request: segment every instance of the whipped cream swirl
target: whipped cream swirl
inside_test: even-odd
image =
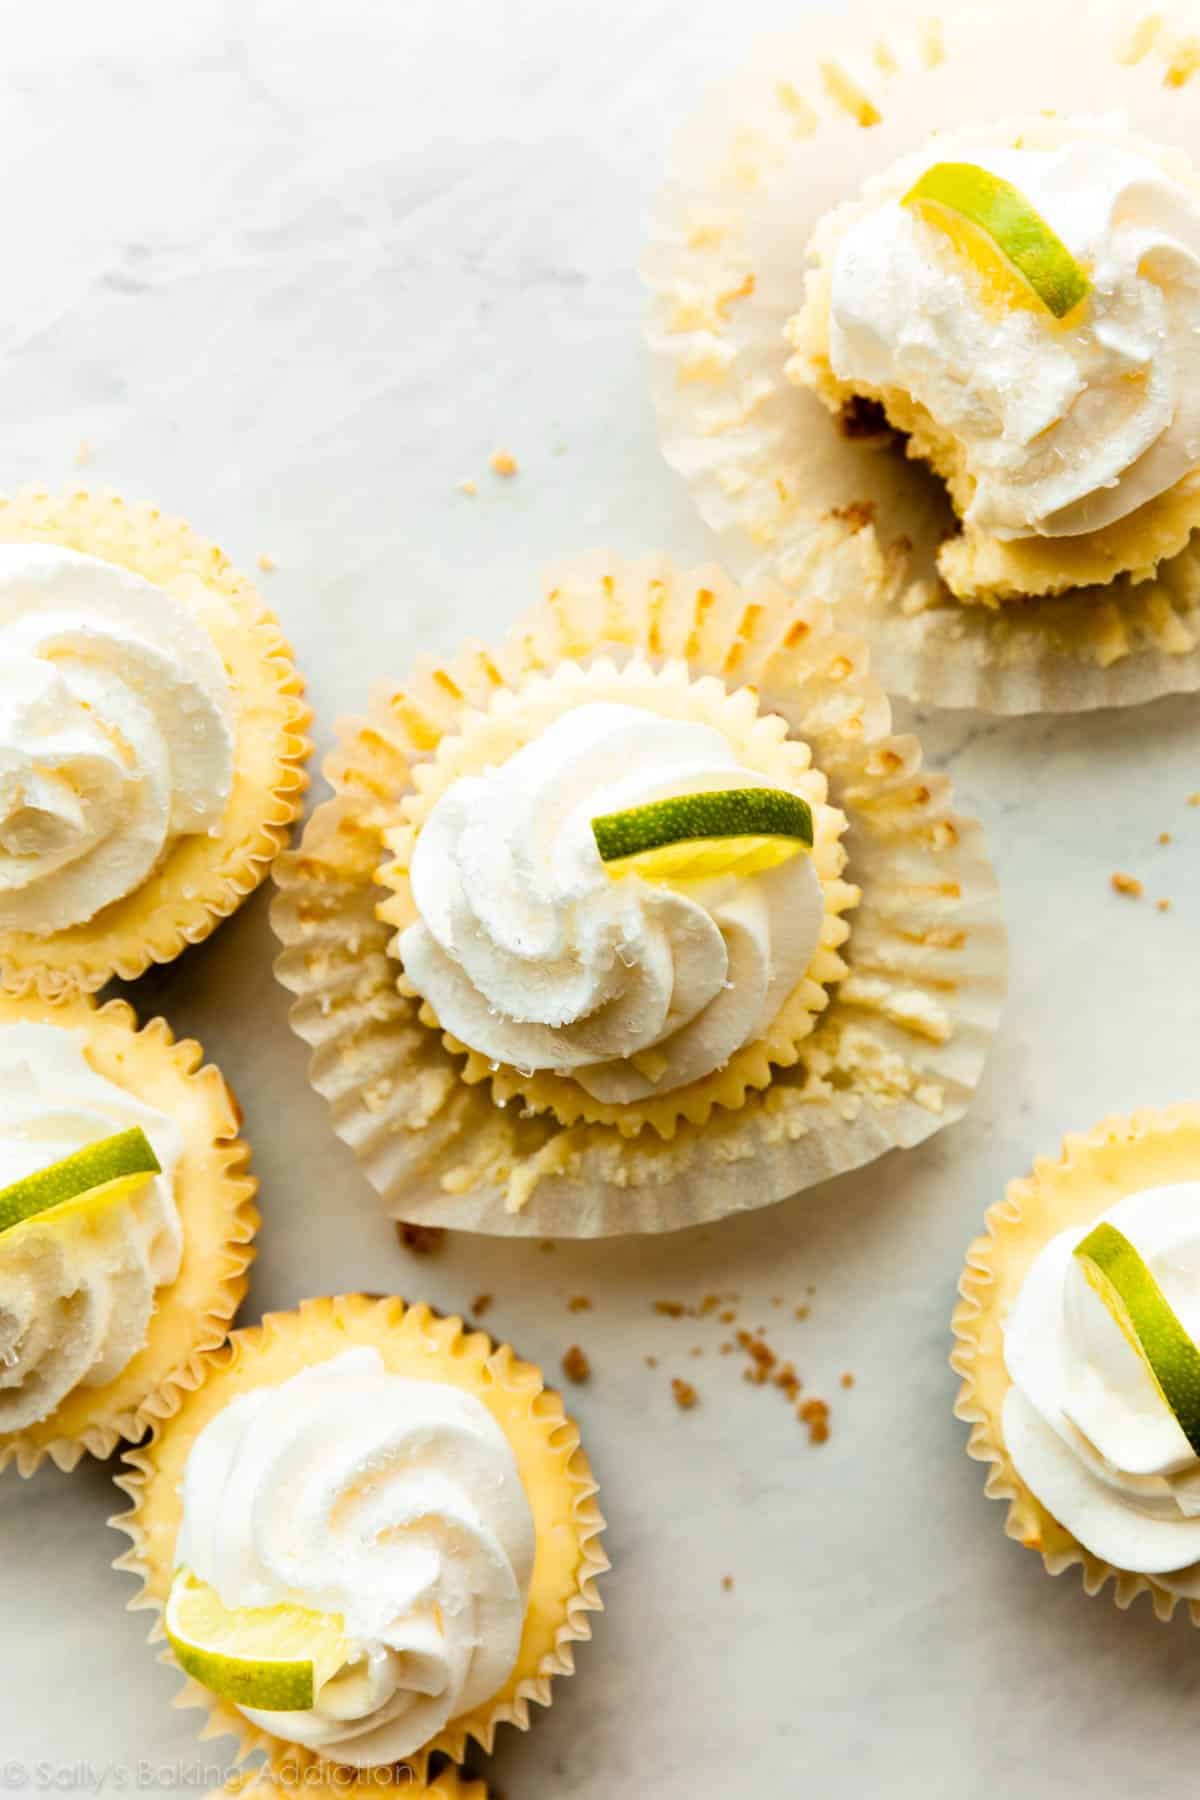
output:
[[[187,1459],[176,1561],[213,1586],[227,1607],[267,1607],[288,1602],[340,1616],[356,1652],[318,1689],[312,1710],[280,1714],[244,1709],[252,1722],[292,1742],[357,1768],[390,1763],[423,1747],[451,1720],[488,1701],[507,1681],[518,1655],[535,1552],[533,1518],[507,1438],[480,1399],[451,1385],[390,1374],[374,1348],[355,1348],[272,1387],[258,1387],[232,1400],[199,1434]]]
[[[1012,1383],[1003,1412],[1004,1440],[1017,1472],[1048,1511],[1094,1554],[1122,1569],[1143,1573],[1179,1595],[1200,1599],[1200,1463],[1147,1368],[1072,1253],[1093,1226],[1066,1230],[1045,1246],[1027,1275],[1004,1331],[1005,1360]],[[1135,1245],[1189,1335],[1200,1340],[1200,1183],[1191,1182],[1129,1195],[1103,1215]]]
[[[20,1023],[0,1026],[0,1187],[5,1187],[105,1137],[140,1125],[163,1169],[133,1197],[91,1216],[86,1232],[55,1224],[53,1210],[0,1234],[0,1432],[20,1431],[49,1416],[77,1387],[98,1388],[114,1380],[145,1343],[157,1290],[177,1277],[182,1253],[182,1229],[174,1197],[175,1172],[182,1152],[182,1135],[173,1121],[90,1068],[81,1034],[60,1026]]]
[[[829,357],[835,376],[852,386],[903,390],[960,443],[976,491],[964,518],[1000,538],[1073,536],[1108,526],[1173,486],[1200,463],[1200,205],[1195,190],[1170,175],[1154,147],[1130,138],[1114,120],[1080,118],[1060,121],[1032,120],[938,138],[867,185],[864,199],[836,211],[820,226],[813,248],[831,270]],[[1093,289],[1081,306],[1060,324],[1046,308],[988,301],[973,264],[937,225],[899,202],[912,184],[933,162],[973,162],[1017,187],[1089,274]]]
[[[233,779],[234,711],[226,672],[212,640],[188,607],[166,591],[116,565],[49,544],[0,544],[0,929],[48,934],[86,921],[142,884],[178,836],[216,831],[228,805]]]
[[[825,904],[811,856],[802,855],[763,873],[665,887],[634,877],[613,880],[600,859],[591,826],[594,817],[672,796],[769,785],[762,775],[740,766],[723,733],[710,725],[662,717],[644,708],[599,701],[570,710],[496,769],[456,780],[438,800],[417,837],[410,879],[419,920],[403,933],[399,948],[407,978],[432,1005],[442,1027],[477,1052],[522,1071],[568,1071],[596,1100],[621,1103],[672,1090],[721,1068],[738,1048],[762,1034],[806,970],[818,945]]]

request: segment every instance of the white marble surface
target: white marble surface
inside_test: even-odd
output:
[[[266,1214],[249,1316],[315,1291],[388,1287],[453,1308],[494,1292],[490,1324],[552,1370],[572,1340],[590,1353],[595,1377],[573,1396],[602,1482],[615,1564],[595,1641],[529,1736],[506,1733],[492,1766],[508,1798],[749,1794],[874,1796],[1177,1792],[1196,1745],[1200,1636],[1087,1598],[1006,1539],[951,1413],[947,1322],[963,1247],[1006,1178],[1106,1111],[1196,1094],[1200,1050],[1200,816],[1184,799],[1200,782],[1195,701],[1059,722],[923,721],[930,751],[990,826],[1015,933],[1009,1017],[973,1115],[926,1147],[761,1215],[668,1241],[557,1248],[461,1238],[423,1263],[403,1254],[311,1093],[274,979],[264,897],[136,997],[203,1041],[243,1098]],[[705,539],[656,450],[639,349],[638,224],[670,126],[758,27],[795,14],[795,0],[508,0],[178,0],[50,1],[9,11],[0,66],[0,158],[5,171],[5,257],[0,293],[0,481],[73,482],[80,439],[92,445],[86,478],[187,513],[249,566],[263,549],[279,560],[266,585],[309,673],[321,744],[378,671],[504,623],[546,559],[597,543],[700,557]],[[229,1743],[197,1744],[194,1715],[170,1710],[176,1680],[144,1645],[144,1617],[125,1614],[107,1471],[0,1481],[5,1672],[0,1684],[0,1788],[203,1787]],[[730,1287],[834,1409],[832,1441],[812,1450],[777,1393],[744,1386],[738,1360],[715,1355],[721,1328],[655,1316],[652,1301]],[[488,475],[487,453],[504,443],[521,459],[512,483]],[[673,1373],[695,1380],[702,1403],[682,1415],[668,1393]],[[1110,892],[1116,866],[1147,879],[1140,904]]]

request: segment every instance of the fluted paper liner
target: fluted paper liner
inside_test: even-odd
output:
[[[422,1778],[404,1765],[364,1771],[341,1768],[327,1776],[320,1770],[296,1771],[290,1780],[286,1772],[273,1772],[268,1768],[243,1770],[232,1775],[221,1788],[213,1791],[208,1800],[339,1800],[373,1800],[374,1795],[383,1800],[488,1800],[488,1791],[484,1782],[467,1778],[454,1765],[446,1765],[438,1773]]]
[[[264,1383],[277,1384],[304,1368],[360,1345],[375,1348],[391,1371],[451,1384],[473,1394],[486,1405],[509,1440],[534,1517],[536,1553],[522,1642],[513,1674],[491,1701],[460,1717],[406,1763],[422,1774],[438,1752],[460,1762],[471,1740],[490,1751],[498,1724],[529,1728],[531,1704],[550,1705],[554,1678],[574,1672],[574,1645],[591,1637],[591,1614],[603,1608],[595,1583],[609,1565],[598,1540],[605,1524],[595,1499],[597,1488],[575,1424],[565,1413],[559,1394],[544,1387],[540,1371],[456,1318],[440,1318],[425,1305],[409,1306],[399,1298],[355,1295],[307,1300],[295,1312],[268,1314],[260,1326],[235,1331],[224,1346],[203,1359],[194,1385],[144,1447],[126,1453],[127,1472],[117,1479],[134,1506],[110,1522],[129,1535],[133,1545],[114,1565],[138,1576],[143,1584],[130,1609],[154,1609],[151,1642],[163,1640],[162,1614],[175,1564],[174,1555],[181,1510],[179,1485],[190,1448],[203,1426],[237,1394]],[[263,1750],[273,1771],[297,1779],[306,1771],[324,1768],[341,1786],[345,1767],[261,1730],[232,1706],[187,1676],[176,1705],[206,1708],[205,1738],[228,1733],[238,1740],[237,1761]],[[176,1665],[168,1645],[160,1660]]]
[[[258,1182],[248,1173],[249,1147],[238,1137],[241,1113],[217,1068],[202,1064],[202,1046],[191,1040],[176,1042],[162,1018],[139,1029],[132,1008],[117,1000],[100,1007],[87,995],[71,994],[53,1002],[29,995],[0,995],[0,1026],[22,1021],[58,1026],[82,1033],[87,1059],[96,1072],[172,1117],[183,1135],[183,1151],[176,1175],[175,1197],[183,1229],[183,1257],[175,1280],[159,1289],[144,1346],[113,1381],[99,1388],[77,1387],[47,1418],[18,1432],[0,1433],[0,1470],[13,1460],[22,1476],[30,1476],[48,1456],[64,1472],[75,1468],[85,1453],[105,1459],[121,1440],[138,1441],[152,1422],[170,1416],[197,1379],[204,1354],[223,1342],[246,1289],[259,1217],[254,1202]]]
[[[303,699],[304,684],[276,622],[249,581],[234,568],[221,550],[151,507],[129,505],[117,495],[75,490],[61,497],[32,489],[0,498],[0,542],[27,541],[61,545],[117,564],[164,588],[194,612],[210,635],[228,672],[237,717],[233,788],[219,833],[180,837],[143,884],[87,922],[49,935],[0,931],[0,987],[9,991],[36,990],[49,999],[72,988],[94,992],[115,976],[129,981],[204,939],[262,883],[302,807],[311,744],[305,734],[311,715]]]
[[[296,997],[291,1022],[313,1051],[311,1078],[391,1215],[481,1232],[582,1237],[677,1228],[763,1205],[924,1137],[961,1116],[977,1083],[1003,1000],[1006,952],[997,889],[979,826],[956,813],[948,778],[923,772],[916,739],[892,736],[889,703],[867,671],[866,646],[835,625],[839,601],[858,576],[857,538],[814,565],[809,591],[801,598],[764,579],[741,590],[716,568],[684,574],[660,559],[630,565],[603,553],[554,572],[542,599],[495,652],[475,645],[444,666],[420,668],[409,685],[380,692],[368,718],[344,724],[326,772],[335,796],[316,809],[297,852],[280,859],[273,924],[285,947],[276,972]],[[841,956],[848,967],[794,1063],[734,1110],[717,1109],[702,1126],[685,1121],[668,1141],[647,1130],[628,1140],[615,1128],[525,1115],[518,1101],[497,1107],[488,1085],[463,1082],[463,1063],[420,1018],[419,1003],[398,992],[399,964],[387,951],[391,928],[377,917],[382,840],[422,761],[502,688],[518,689],[539,672],[640,657],[659,667],[681,658],[691,674],[754,690],[762,710],[780,715],[829,782],[829,801],[849,818],[847,878],[863,891]]]
[[[1053,1576],[1078,1566],[1086,1593],[1096,1595],[1112,1581],[1114,1602],[1123,1610],[1143,1591],[1149,1594],[1158,1618],[1170,1619],[1180,1598],[1149,1576],[1118,1568],[1092,1554],[1048,1512],[1018,1474],[1006,1451],[1002,1425],[1004,1403],[1011,1384],[1004,1360],[1003,1328],[1028,1271],[1049,1239],[1077,1224],[1081,1231],[1129,1193],[1200,1179],[1200,1104],[1180,1104],[1162,1110],[1144,1109],[1128,1117],[1108,1117],[1087,1134],[1067,1136],[1058,1157],[1036,1159],[1032,1175],[1009,1183],[1005,1198],[988,1209],[984,1233],[969,1248],[951,1326],[957,1343],[949,1360],[962,1379],[955,1414],[971,1426],[967,1454],[988,1465],[985,1494],[1008,1502],[1006,1534],[1039,1554]],[[1193,1622],[1200,1625],[1200,1601],[1188,1601]]]
[[[804,301],[807,242],[818,219],[931,134],[1015,113],[1126,111],[1133,129],[1163,145],[1193,149],[1200,137],[1200,61],[1195,42],[1162,9],[1104,1],[1088,9],[1086,30],[1067,0],[985,0],[918,18],[912,6],[875,7],[857,1],[837,12],[805,13],[803,27],[762,44],[741,75],[707,100],[676,140],[642,268],[652,294],[649,323],[653,388],[666,459],[684,476],[731,569],[767,565],[784,581],[802,580],[809,562],[846,531],[859,531],[863,578],[839,603],[838,624],[872,640],[876,672],[888,690],[929,703],[1011,713],[1071,711],[1132,703],[1200,688],[1200,549],[1195,538],[1150,581],[1073,589],[1061,596],[992,608],[956,602],[936,572],[935,553],[956,524],[941,483],[885,440],[847,436],[814,394],[787,379],[785,326]]]

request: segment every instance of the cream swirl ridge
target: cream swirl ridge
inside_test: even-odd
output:
[[[140,1125],[153,1147],[162,1169],[131,1199],[103,1210],[84,1233],[59,1229],[51,1211],[0,1235],[0,1431],[19,1431],[49,1416],[78,1386],[97,1388],[114,1380],[145,1343],[157,1290],[177,1276],[182,1254],[182,1227],[173,1194],[183,1139],[175,1122],[90,1068],[78,1033],[58,1026],[23,1023],[0,1026],[0,1187],[6,1186],[106,1136]]]
[[[260,1727],[354,1767],[372,1767],[404,1758],[432,1740],[447,1722],[488,1701],[507,1681],[518,1655],[535,1552],[533,1519],[511,1448],[482,1401],[453,1385],[391,1374],[376,1349],[356,1348],[274,1386],[241,1394],[212,1419],[196,1439],[186,1465],[176,1562],[209,1583],[229,1607],[267,1607],[288,1602],[340,1616],[355,1652],[318,1690],[310,1711],[276,1714],[245,1709]]]
[[[1017,1471],[1042,1504],[1094,1554],[1122,1569],[1144,1573],[1179,1595],[1200,1599],[1200,1463],[1146,1365],[1082,1270],[1073,1250],[1092,1227],[1064,1231],[1044,1247],[1029,1272],[1004,1328],[1005,1361],[1012,1383],[1002,1415],[1005,1444]],[[1200,1338],[1200,1183],[1191,1182],[1129,1195],[1103,1215],[1135,1245],[1188,1333]]]
[[[601,861],[592,830],[592,818],[670,796],[769,785],[758,772],[743,767],[718,728],[623,704],[594,702],[571,709],[495,769],[456,780],[440,797],[418,834],[411,862],[411,887],[419,919],[402,933],[399,948],[408,982],[431,1004],[443,1029],[478,1053],[522,1071],[567,1072],[598,1101],[622,1103],[666,1092],[708,1075],[765,1030],[807,969],[819,942],[825,902],[811,856],[801,855],[771,870],[668,887],[633,877],[613,880]]]
[[[233,778],[233,705],[226,671],[207,632],[182,600],[119,566],[50,544],[0,544],[0,928],[46,934],[86,921],[142,884],[177,837],[217,829],[228,804]]]
[[[1200,463],[1200,205],[1193,187],[1173,175],[1157,148],[1127,136],[1118,120],[1079,118],[1023,121],[939,137],[868,184],[863,199],[828,216],[813,244],[829,279],[829,360],[838,380],[883,394],[900,389],[958,441],[974,489],[964,520],[1001,538],[1074,536],[1108,526],[1172,487]],[[972,259],[937,226],[900,201],[928,166],[941,160],[976,164],[1017,187],[1089,275],[1092,291],[1061,324],[1043,306],[1004,302],[986,294]]]

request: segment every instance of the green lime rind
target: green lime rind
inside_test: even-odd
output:
[[[904,197],[905,206],[928,202],[945,207],[963,216],[985,233],[1056,318],[1064,318],[1090,291],[1090,282],[1075,258],[1017,187],[980,166],[968,163],[944,162],[929,167]]]
[[[1136,1247],[1116,1227],[1104,1221],[1076,1246],[1074,1253],[1083,1262],[1086,1275],[1142,1358],[1192,1449],[1200,1456],[1200,1349],[1185,1329]]]
[[[314,1667],[311,1661],[279,1662],[267,1669],[260,1663],[244,1665],[234,1658],[188,1644],[168,1633],[174,1655],[184,1672],[219,1696],[235,1704],[272,1712],[308,1711],[313,1707],[315,1693]]]
[[[49,1211],[109,1183],[132,1175],[160,1173],[160,1165],[144,1132],[138,1126],[84,1146],[81,1150],[0,1190],[0,1234],[30,1218]]]
[[[342,1618],[288,1602],[270,1607],[226,1608],[216,1590],[182,1566],[175,1570],[165,1609],[164,1626],[174,1655],[185,1672],[217,1695],[241,1706],[267,1712],[309,1711],[322,1683],[354,1655],[354,1646],[345,1638]]]
[[[592,819],[592,829],[602,862],[609,863],[678,842],[751,836],[778,836],[797,839],[810,849],[814,840],[811,808],[801,797],[786,791],[767,788],[745,788],[672,797]]]

